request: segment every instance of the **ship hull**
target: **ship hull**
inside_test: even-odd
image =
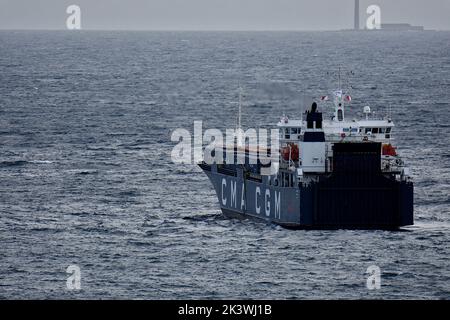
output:
[[[315,182],[311,182],[306,186],[278,187],[270,184],[266,177],[259,179],[249,178],[245,171],[244,167],[236,166],[235,170],[223,171],[215,165],[200,165],[212,184],[215,190],[221,210],[226,216],[242,218],[251,218],[277,224],[286,228],[305,229],[376,229],[391,230],[413,224],[413,185],[409,182],[395,180],[380,174],[374,175],[359,175],[355,176],[335,174],[323,175]]]

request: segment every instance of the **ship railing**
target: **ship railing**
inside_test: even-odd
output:
[[[402,159],[396,156],[395,157],[383,158],[381,160],[381,171],[384,173],[398,173],[402,172],[405,167],[404,163]]]
[[[392,135],[388,138],[384,137],[383,139],[380,135],[369,135],[359,133],[355,134],[343,136],[339,134],[327,134],[325,139],[329,142],[362,142],[360,141],[367,142],[379,142],[388,143],[388,142],[393,140]]]

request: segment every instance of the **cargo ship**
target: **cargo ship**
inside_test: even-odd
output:
[[[259,219],[288,228],[301,229],[376,229],[391,230],[413,224],[413,183],[406,166],[397,151],[393,137],[395,125],[390,117],[376,118],[368,105],[363,108],[363,118],[346,120],[345,113],[352,97],[340,89],[333,92],[330,99],[325,95],[317,101],[333,100],[333,114],[325,120],[315,101],[303,114],[300,119],[291,119],[284,115],[276,125],[279,133],[277,171],[266,173],[266,164],[250,161],[260,150],[237,144],[233,145],[235,160],[240,155],[244,155],[245,160],[242,164],[237,161],[218,163],[207,163],[203,160],[198,164],[210,180],[215,190],[221,210],[226,216]]]

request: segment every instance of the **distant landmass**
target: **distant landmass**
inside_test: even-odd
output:
[[[394,31],[424,31],[424,27],[422,26],[414,26],[410,24],[406,23],[383,23],[385,24],[381,24],[381,30]]]

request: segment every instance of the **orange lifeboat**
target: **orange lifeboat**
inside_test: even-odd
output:
[[[382,149],[382,155],[387,156],[395,156],[397,155],[396,150],[397,149],[390,144],[383,144]]]
[[[293,160],[294,161],[298,161],[299,159],[299,149],[297,145],[295,144],[288,144],[288,146],[281,148],[281,154],[284,160],[289,161],[289,159]]]

